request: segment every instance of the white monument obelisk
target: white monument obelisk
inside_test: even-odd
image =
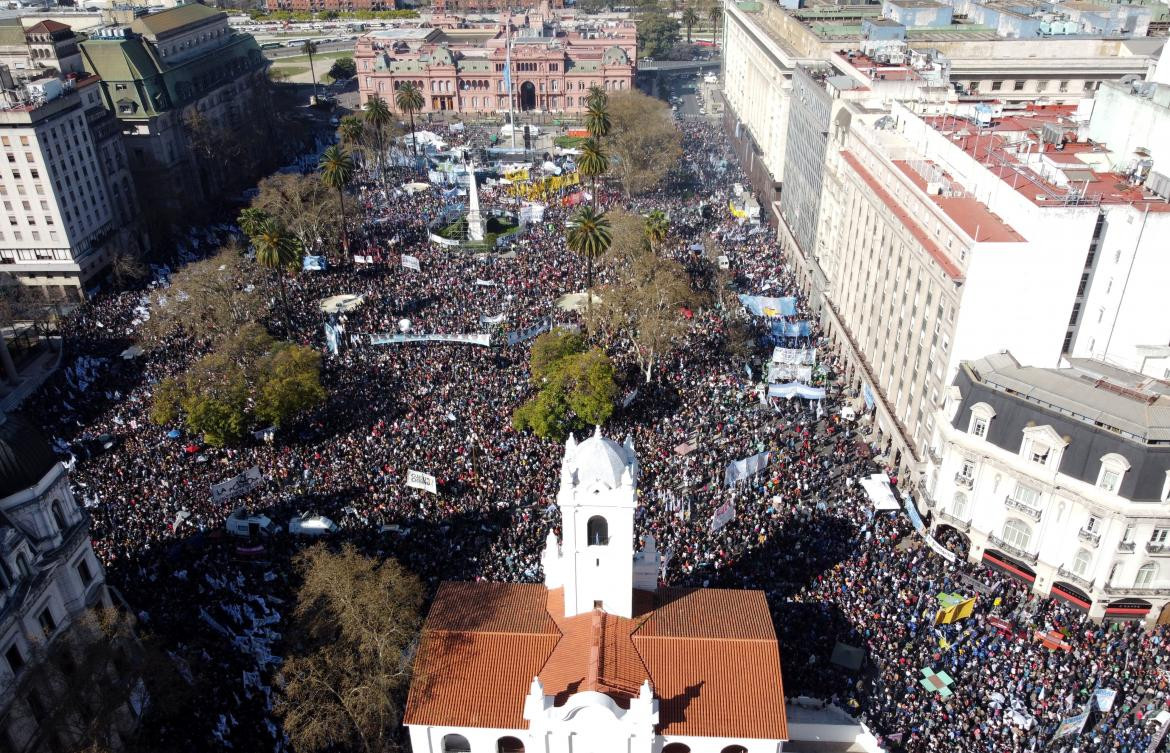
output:
[[[468,195],[469,209],[467,217],[467,227],[468,239],[474,241],[483,241],[485,236],[484,223],[480,208],[477,184],[473,160],[467,163],[468,175]]]

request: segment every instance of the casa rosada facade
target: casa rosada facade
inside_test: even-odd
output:
[[[507,29],[503,23],[494,28],[452,29],[393,29],[371,32],[357,40],[355,54],[362,105],[377,95],[395,109],[394,92],[406,82],[413,82],[424,97],[423,113],[449,111],[460,113],[495,114],[509,110],[509,94],[505,89],[505,70],[507,63]],[[589,88],[595,85],[612,92],[633,89],[636,66],[636,28],[631,22],[611,22],[588,29],[563,30],[545,22],[513,29],[511,59],[511,107],[517,112],[584,112]]]

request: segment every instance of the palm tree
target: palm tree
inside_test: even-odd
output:
[[[237,224],[246,237],[250,240],[257,234],[261,225],[269,216],[263,210],[256,208],[247,208],[241,211],[237,219]]]
[[[324,151],[319,161],[323,183],[338,192],[341,212],[343,250],[347,255],[349,249],[344,196],[345,188],[352,178],[355,171],[354,162],[348,151],[339,145],[332,145]]]
[[[708,19],[712,27],[712,44],[716,43],[716,34],[723,14],[720,2],[714,2],[708,9]]]
[[[593,191],[593,205],[596,210],[598,202],[597,182],[599,177],[608,171],[609,165],[608,157],[603,147],[593,138],[588,138],[581,146],[581,152],[577,159],[577,165],[578,171],[581,176],[591,180]]]
[[[566,241],[569,249],[586,260],[587,266],[587,279],[586,292],[587,310],[591,311],[594,261],[604,255],[608,249],[612,239],[609,221],[604,212],[599,213],[591,207],[585,206],[578,210],[570,219]]]
[[[682,14],[682,22],[687,31],[687,44],[691,43],[692,30],[699,20],[698,15],[693,6],[688,5],[684,10]]]
[[[600,140],[607,136],[611,130],[612,124],[605,101],[588,103],[585,119],[586,127],[593,139]]]
[[[303,43],[301,50],[303,54],[307,54],[309,58],[310,69],[313,82],[314,102],[317,102],[318,92],[318,85],[313,58],[313,56],[317,51],[317,44],[310,40],[308,40]]]
[[[587,98],[587,105],[590,107],[596,106],[604,107],[608,102],[608,94],[604,88],[598,84],[594,84],[589,87]]]
[[[665,213],[661,210],[653,210],[647,215],[645,225],[645,231],[646,237],[652,248],[656,248],[664,240],[668,233],[669,227],[669,221]]]
[[[255,234],[251,238],[256,254],[256,260],[259,265],[272,271],[278,280],[281,300],[284,311],[286,332],[292,331],[285,289],[284,275],[300,261],[303,251],[299,241],[281,223],[271,218],[265,218],[260,224]]]
[[[424,105],[424,101],[421,91],[411,82],[406,82],[399,87],[395,94],[395,104],[399,110],[408,114],[410,122],[411,139],[413,155],[417,158],[417,146],[414,136],[414,114],[422,109]]]
[[[373,130],[377,151],[376,160],[380,175],[384,176],[383,164],[385,156],[385,149],[384,140],[386,131],[392,118],[389,108],[385,100],[376,95],[372,95],[365,104],[365,122]]]
[[[351,155],[355,158],[363,152],[366,131],[365,126],[359,117],[355,115],[348,115],[341,118],[337,131],[339,142],[348,149]]]

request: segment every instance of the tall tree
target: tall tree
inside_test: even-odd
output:
[[[318,82],[315,73],[315,68],[313,56],[317,51],[317,47],[316,43],[310,40],[306,40],[303,44],[301,49],[302,53],[307,54],[309,58],[310,68],[313,83],[314,103],[318,98]]]
[[[593,137],[583,143],[577,159],[577,165],[578,171],[581,176],[591,180],[593,191],[593,205],[595,210],[599,203],[599,197],[597,187],[599,177],[607,172],[609,168],[609,162],[608,157],[604,149]]]
[[[689,4],[683,11],[681,20],[686,29],[687,37],[687,43],[690,44],[693,27],[698,23],[699,17],[693,5]]]
[[[712,43],[716,43],[718,27],[723,15],[723,10],[720,2],[713,2],[708,8],[707,14],[708,20],[711,25],[712,33]]]
[[[353,115],[346,115],[340,120],[337,132],[340,143],[349,149],[350,154],[356,156],[361,154],[365,146],[366,128],[360,117]]]
[[[615,379],[615,370],[611,360],[600,348],[586,349],[585,341],[581,336],[558,329],[542,335],[534,342],[530,358],[530,379],[538,393],[513,412],[513,426],[518,430],[530,429],[542,438],[563,439],[568,433],[604,423],[612,414],[618,390]]]
[[[278,282],[285,322],[285,331],[291,331],[291,313],[288,306],[285,288],[285,277],[300,261],[303,254],[303,249],[299,241],[287,231],[283,224],[272,218],[267,218],[259,227],[256,234],[251,239],[255,251],[257,264],[273,272]]]
[[[646,218],[645,230],[647,239],[653,249],[657,250],[658,246],[667,236],[669,229],[669,221],[665,213],[661,210],[656,209],[650,212]]]
[[[666,103],[636,91],[624,91],[613,94],[609,100],[609,109],[613,127],[606,144],[614,158],[615,172],[620,178],[627,195],[635,195],[658,186],[671,168],[675,167],[682,153],[680,132]]]
[[[402,711],[401,702],[409,681],[412,647],[418,633],[424,595],[420,580],[393,560],[377,560],[361,555],[350,543],[335,552],[320,544],[297,554],[293,565],[301,578],[288,636],[289,654],[281,670],[285,682],[275,708],[295,749],[306,753],[342,749],[381,753],[397,749],[396,739]]]
[[[376,150],[376,165],[383,180],[385,176],[384,164],[385,156],[385,140],[392,118],[389,108],[385,100],[375,94],[366,101],[364,119],[372,134]]]
[[[253,200],[253,206],[262,210],[264,216],[274,219],[296,237],[306,253],[315,253],[323,243],[327,248],[340,241],[342,228],[341,213],[337,194],[316,175],[276,173],[261,180],[258,186],[259,192]]]
[[[591,99],[588,104],[585,119],[586,128],[592,138],[599,141],[608,135],[611,129],[611,123],[607,107],[607,99],[600,101],[595,101]]]
[[[411,82],[404,82],[395,93],[395,103],[398,109],[409,116],[412,150],[413,155],[417,158],[417,144],[415,138],[415,131],[414,114],[422,110],[425,103],[421,91]]]
[[[586,260],[587,268],[586,302],[587,310],[591,312],[593,293],[593,280],[594,262],[608,251],[611,240],[610,227],[604,212],[599,213],[591,207],[586,206],[578,210],[569,221],[567,237],[567,245],[570,250]]]
[[[337,191],[341,214],[341,221],[342,243],[344,253],[348,255],[349,247],[345,209],[345,189],[352,178],[355,170],[353,160],[348,152],[344,147],[337,145],[332,145],[324,151],[320,159],[321,178],[325,185]]]
[[[586,102],[587,107],[591,107],[604,108],[608,101],[608,93],[600,84],[594,84],[589,87]]]
[[[237,224],[243,234],[250,239],[253,236],[257,234],[261,226],[269,216],[263,209],[256,207],[249,207],[241,211],[237,219]]]

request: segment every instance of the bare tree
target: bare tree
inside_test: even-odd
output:
[[[612,126],[607,141],[608,149],[616,157],[610,169],[620,178],[627,195],[639,194],[657,186],[682,156],[681,136],[665,102],[633,90],[613,93],[607,102]]]
[[[321,751],[339,746],[374,753],[396,750],[395,734],[400,721],[404,695],[409,682],[411,650],[418,635],[423,594],[419,580],[393,560],[378,562],[362,555],[348,543],[336,553],[319,544],[297,555],[294,564],[303,581],[297,595],[290,636],[290,653],[282,669],[283,689],[276,708],[294,748],[301,751]]]
[[[320,246],[327,248],[336,246],[341,235],[341,210],[337,192],[322,183],[318,175],[276,174],[261,180],[258,186],[259,192],[251,204],[277,221],[296,237],[305,250],[316,249]]]

